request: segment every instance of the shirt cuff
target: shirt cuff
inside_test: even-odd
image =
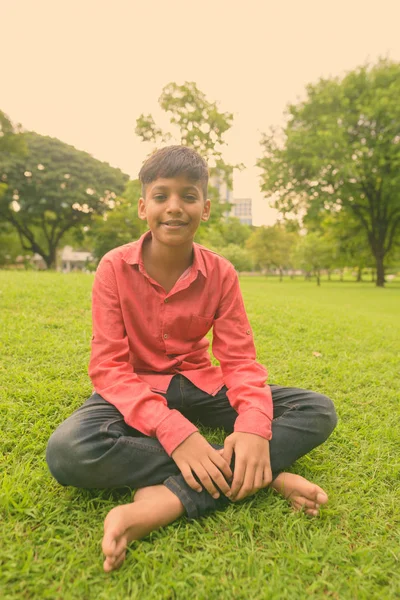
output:
[[[234,431],[237,432],[249,433],[258,435],[268,440],[272,439],[271,420],[263,413],[256,409],[249,409],[238,415],[234,425]]]
[[[161,422],[156,431],[156,435],[159,441],[170,457],[172,453],[185,439],[198,430],[196,426],[187,419],[177,410],[170,410],[170,412],[166,418]]]

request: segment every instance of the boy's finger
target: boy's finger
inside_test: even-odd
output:
[[[242,486],[244,480],[245,472],[245,462],[236,458],[236,462],[234,471],[234,475],[232,484],[231,489],[232,499],[236,499],[237,494]]]
[[[191,487],[194,491],[201,492],[202,488],[200,484],[196,481],[190,468],[186,467],[188,468],[182,467],[181,472],[185,480],[189,487]]]
[[[223,457],[229,466],[231,463],[233,452],[233,446],[229,441],[225,440],[223,452]]]
[[[256,471],[254,479],[254,488],[258,490],[265,486],[263,479],[263,477],[264,471],[262,467]]]
[[[231,480],[233,474],[228,462],[226,461],[224,457],[220,456],[216,456],[215,459],[212,459],[214,463],[220,470],[224,475],[227,480]]]
[[[209,461],[209,465],[204,465],[205,468],[212,480],[218,487],[223,493],[229,497],[231,495],[230,488],[228,484],[220,470],[216,466],[213,462]]]
[[[272,472],[270,466],[268,466],[264,468],[263,475],[263,486],[261,487],[266,487],[270,485],[272,481]]]
[[[209,493],[209,494],[215,498],[219,497],[219,493],[206,470],[205,471],[204,467],[200,465],[196,467],[195,472],[197,476],[200,480],[204,487]]]
[[[245,476],[241,487],[236,497],[236,501],[241,500],[252,494],[255,490],[254,489],[254,472],[251,468],[246,468]]]

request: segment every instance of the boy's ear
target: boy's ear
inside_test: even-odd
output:
[[[146,208],[145,201],[142,197],[139,199],[138,206],[138,217],[142,220],[146,220]]]
[[[204,221],[208,221],[210,216],[211,208],[211,201],[208,199],[207,199],[204,204],[203,212],[202,215],[201,220]]]

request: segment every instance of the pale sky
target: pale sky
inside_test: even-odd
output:
[[[252,197],[254,225],[271,224],[276,215],[259,190],[258,170],[253,166],[261,154],[260,137],[272,125],[283,125],[285,105],[304,95],[305,85],[324,77],[340,75],[368,61],[375,62],[380,55],[400,61],[400,0],[301,0],[282,1],[188,0],[115,0],[111,2],[102,0],[2,0],[2,23],[0,40],[1,74],[0,108],[14,121],[41,134],[56,137],[120,168],[134,178],[150,149],[134,133],[136,118],[142,113],[151,113],[160,124],[166,120],[157,102],[163,87],[171,82],[195,81],[211,102],[217,100],[220,110],[234,112],[234,125],[226,138],[228,145],[224,155],[228,161],[246,163],[246,171],[234,178],[234,197]]]

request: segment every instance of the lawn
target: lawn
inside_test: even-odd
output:
[[[85,491],[61,487],[49,476],[44,457],[47,440],[54,428],[92,393],[87,371],[91,333],[90,302],[92,275],[1,271],[0,276],[0,364],[1,394],[0,599],[112,600],[147,599],[235,600],[324,598],[365,600],[400,598],[400,491],[399,487],[400,413],[400,287],[393,284],[381,290],[368,283],[324,282],[319,289],[313,282],[241,278],[241,285],[257,345],[259,361],[269,366],[270,382],[319,390],[334,399],[340,423],[329,440],[293,466],[293,470],[326,488],[331,500],[317,520],[292,512],[283,499],[266,489],[251,499],[193,523],[184,518],[132,546],[122,570],[108,575],[103,574],[100,544],[103,519],[112,506],[130,501],[129,491]]]

